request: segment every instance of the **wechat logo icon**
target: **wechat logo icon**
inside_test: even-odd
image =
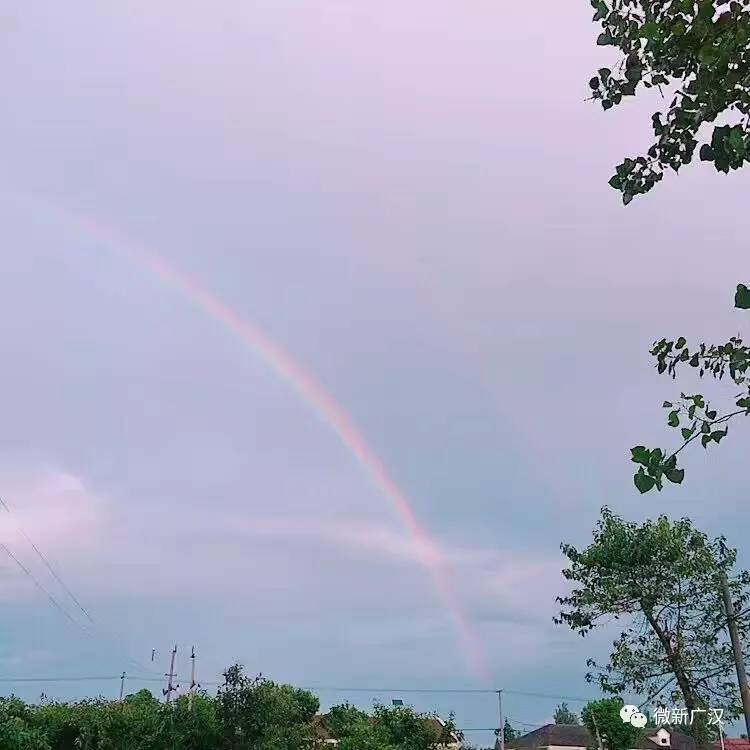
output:
[[[623,722],[623,723],[630,724],[637,728],[642,728],[646,726],[647,718],[635,705],[628,704],[623,706],[620,712],[620,716]]]

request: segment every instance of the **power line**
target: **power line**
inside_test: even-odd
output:
[[[427,693],[488,694],[497,695],[498,689],[478,689],[456,688],[435,689],[407,688],[382,688],[348,687],[312,686],[301,686],[300,689],[319,692],[361,692],[384,693]]]
[[[120,679],[121,676],[78,676],[74,677],[34,677],[30,678],[22,677],[4,677],[0,678],[0,682],[5,683],[40,683],[63,682],[94,681],[99,681]]]
[[[546,694],[505,689],[504,692],[511,694],[545,699],[573,701],[576,702],[587,703],[593,699],[589,698],[584,698],[559,695],[554,695]]]
[[[499,690],[489,689],[455,688],[381,688],[359,687],[311,686],[299,686],[299,689],[317,692],[347,692],[423,694],[475,694],[496,695]],[[121,679],[121,675],[110,675],[99,677],[7,678],[0,678],[1,682],[9,682],[22,681],[26,682],[73,681]],[[558,700],[574,700],[582,702],[588,702],[592,699],[576,698],[568,696],[545,694],[531,692],[503,689],[503,693]],[[159,683],[163,682],[163,678],[128,674],[126,678],[130,681]],[[519,725],[539,727],[544,725],[544,721],[532,722],[523,721],[506,717],[511,722]],[[223,681],[211,680],[199,680],[201,686],[212,686],[223,685]]]
[[[96,624],[93,619],[45,556],[28,535],[18,521],[14,520],[16,527],[26,541],[33,549],[37,555],[55,579],[92,625]],[[58,609],[73,623],[90,637],[97,637],[109,640],[105,634],[92,632],[69,614],[66,608],[62,607],[57,601],[35,578],[31,573],[10,551],[4,543],[2,546],[24,572]],[[156,674],[153,670],[128,656],[123,650],[123,655],[128,662],[139,669]],[[10,508],[5,500],[0,497],[0,503],[7,513],[12,515]],[[120,636],[119,641],[123,640]]]
[[[46,557],[31,539],[20,524],[14,518],[14,522],[20,533],[33,549],[37,555],[55,579],[89,621],[94,625],[94,620],[53,567]],[[4,499],[0,498],[0,503],[7,513],[12,515],[10,508]]]
[[[81,628],[88,633],[82,624],[73,618],[66,609],[63,608],[59,603],[42,585],[36,578],[10,550],[5,543],[0,543],[0,547],[7,553],[16,564],[41,592],[45,595],[55,608],[61,612],[68,620],[76,626]]]

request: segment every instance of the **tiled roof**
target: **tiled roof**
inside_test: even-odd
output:
[[[523,736],[505,743],[506,750],[522,750],[546,747],[551,745],[567,747],[591,747],[596,744],[586,726],[558,724],[548,724]],[[670,734],[670,743],[669,750],[696,750],[694,739],[683,733],[672,730]],[[648,738],[657,731],[653,728],[646,728],[635,750],[655,750],[659,748],[665,750],[666,746],[658,745]],[[750,745],[741,747],[732,748],[726,747],[725,750],[750,750]],[[495,747],[499,748],[499,740]]]
[[[724,738],[724,746],[725,750],[750,750],[750,740],[739,738]],[[721,743],[716,742],[711,746],[717,750],[721,750]]]

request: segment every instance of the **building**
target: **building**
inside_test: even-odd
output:
[[[588,750],[596,747],[596,741],[585,726],[558,724],[548,724],[530,733],[505,743],[506,750]],[[697,750],[693,738],[683,733],[662,727],[657,730],[649,728],[643,729],[643,735],[634,750]],[[499,739],[496,743],[496,750],[500,748]]]
[[[724,737],[723,744],[724,750],[750,750],[750,740],[742,738],[732,738]],[[712,744],[712,750],[722,750],[722,746],[720,742],[716,742]]]

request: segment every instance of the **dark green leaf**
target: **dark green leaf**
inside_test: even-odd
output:
[[[634,483],[639,492],[643,494],[652,489],[656,485],[655,479],[649,476],[641,468],[634,476]]]
[[[664,473],[668,480],[673,483],[679,484],[683,481],[684,477],[684,469],[671,469]]]
[[[750,309],[750,289],[743,284],[738,284],[735,296],[735,307],[741,309]]]
[[[650,451],[643,446],[637,446],[631,449],[631,460],[636,463],[643,464],[641,465],[647,466],[649,462],[650,458]]]

